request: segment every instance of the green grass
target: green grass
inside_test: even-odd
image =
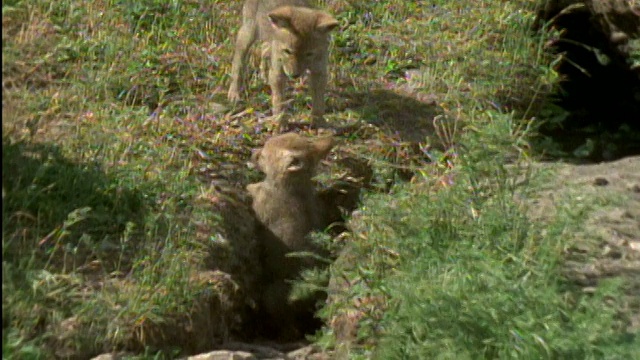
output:
[[[338,299],[323,314],[329,319],[336,319],[350,309],[361,313],[357,336],[350,338],[328,331],[322,340],[340,339],[352,341],[345,354],[354,358],[407,359],[435,359],[513,358],[522,359],[558,358],[611,359],[632,358],[638,354],[637,339],[624,331],[615,301],[620,295],[623,283],[617,280],[603,281],[593,296],[570,290],[561,275],[563,250],[573,244],[571,234],[579,229],[586,213],[595,205],[585,200],[580,204],[567,197],[551,223],[532,223],[527,215],[529,204],[517,199],[532,199],[551,174],[527,175],[530,170],[527,166],[505,166],[504,158],[487,155],[486,143],[494,144],[496,154],[514,153],[509,144],[519,144],[525,134],[508,132],[512,126],[508,116],[492,116],[491,123],[466,133],[461,142],[468,146],[460,152],[456,169],[444,175],[449,185],[436,190],[432,187],[399,187],[391,198],[386,195],[371,196],[365,201],[360,216],[352,222],[357,230],[347,249],[357,260],[337,264],[332,271],[357,286],[338,289]],[[355,303],[353,299],[374,299],[377,305],[371,308],[365,300]],[[500,145],[495,138],[512,139]],[[517,177],[528,181],[516,184]]]
[[[238,329],[234,315],[242,313],[249,280],[237,274],[252,272],[250,241],[241,204],[244,185],[261,177],[244,166],[252,151],[271,135],[270,124],[262,122],[270,107],[268,91],[256,75],[248,81],[244,102],[234,107],[225,101],[233,38],[239,25],[240,1],[102,0],[92,1],[3,1],[3,358],[85,357],[123,348],[148,357],[191,353],[207,347],[188,331],[191,325],[211,330],[210,341],[220,341]],[[390,192],[369,197],[353,222],[352,253],[363,267],[349,270],[358,277],[348,296],[372,299],[361,330],[363,347],[354,346],[352,356],[398,357],[429,353],[447,357],[594,357],[624,341],[610,326],[611,312],[595,310],[615,284],[590,299],[563,292],[557,274],[559,236],[542,236],[537,225],[529,223],[512,195],[528,189],[515,186],[516,173],[503,164],[527,160],[528,119],[538,116],[557,80],[542,46],[545,38],[530,31],[535,0],[460,2],[318,1],[341,21],[332,46],[328,120],[337,126],[350,125],[336,154],[368,160],[374,169],[374,191]],[[309,117],[307,91],[294,92],[291,113],[303,120]],[[191,323],[203,310],[203,304],[214,304],[212,324]],[[552,227],[559,235],[567,225],[560,222]],[[328,178],[341,172],[331,163]],[[339,301],[325,311],[341,311]],[[229,280],[214,269],[234,274]],[[415,174],[414,185],[401,184]]]
[[[193,79],[195,70],[159,62],[162,47],[177,46],[168,42],[170,30],[178,21],[204,13],[161,2],[138,3],[18,2],[11,7],[3,3],[3,19],[10,18],[8,33],[17,32],[10,45],[3,48],[3,74],[16,83],[3,95],[3,188],[6,192],[3,202],[3,315],[5,319],[4,355],[29,353],[50,354],[49,345],[64,351],[93,354],[112,348],[158,346],[161,339],[149,339],[149,334],[173,332],[190,312],[204,287],[190,279],[194,271],[201,268],[206,254],[198,237],[196,219],[215,227],[220,216],[203,206],[195,206],[195,199],[203,192],[202,185],[192,177],[194,162],[189,153],[180,149],[190,147],[189,134],[180,131],[173,122],[144,125],[149,113],[134,104],[161,100],[173,91],[171,75]],[[57,331],[56,326],[67,318],[76,325],[70,330]],[[83,270],[92,262],[97,264],[95,269]],[[136,88],[145,88],[139,100]],[[132,40],[135,30],[142,39]]]

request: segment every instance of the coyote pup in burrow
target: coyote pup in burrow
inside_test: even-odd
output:
[[[246,68],[248,50],[257,38],[271,48],[262,52],[263,64],[266,56],[270,57],[268,79],[272,92],[272,112],[275,117],[280,117],[281,125],[287,125],[282,116],[284,105],[284,89],[287,76],[291,78],[297,78],[309,70],[312,99],[312,118],[314,123],[320,124],[325,111],[324,95],[327,82],[328,72],[327,67],[330,32],[338,26],[338,21],[328,13],[312,8],[307,0],[247,0],[244,4],[242,12],[243,21],[237,36],[232,66],[230,87],[228,93],[228,99],[234,102],[239,100],[240,94],[241,79]]]
[[[334,145],[332,136],[312,139],[293,133],[287,133],[269,139],[261,150],[254,151],[253,160],[266,176],[264,181],[248,185],[247,189],[253,199],[252,207],[262,227],[260,234],[263,256],[264,291],[262,301],[262,305],[270,318],[284,326],[280,328],[291,333],[299,330],[313,313],[316,298],[294,303],[287,302],[291,287],[288,280],[296,279],[302,270],[318,265],[317,261],[308,257],[290,257],[285,255],[292,252],[309,252],[320,255],[326,255],[324,251],[314,244],[307,236],[312,230],[320,230],[328,225],[324,207],[317,194],[312,178],[320,161],[326,156]]]

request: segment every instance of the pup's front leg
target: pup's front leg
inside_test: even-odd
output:
[[[325,94],[328,77],[327,70],[318,70],[310,72],[310,87],[312,99],[312,126],[322,126],[326,125],[326,121],[324,120],[325,108]]]
[[[278,122],[281,131],[284,131],[288,124],[284,113],[285,103],[285,97],[284,95],[287,78],[280,61],[276,55],[272,54],[271,66],[269,70],[269,83],[271,88],[272,102],[272,112],[273,116]]]

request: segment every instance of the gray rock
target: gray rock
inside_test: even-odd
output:
[[[252,353],[241,351],[236,351],[219,350],[211,352],[188,357],[187,360],[252,360],[257,359]]]

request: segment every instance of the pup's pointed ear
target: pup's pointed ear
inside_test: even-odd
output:
[[[330,151],[335,145],[335,139],[331,136],[326,136],[313,141],[313,150],[314,156],[316,163],[323,159]]]
[[[273,26],[277,28],[286,29],[292,29],[292,8],[289,6],[282,6],[268,13],[268,16]]]
[[[265,171],[261,164],[262,150],[261,148],[257,148],[252,150],[251,160],[251,164],[264,173]]]
[[[317,19],[316,25],[316,29],[322,32],[328,33],[338,27],[339,23],[334,17],[329,14],[324,12],[320,12]]]
[[[252,151],[251,160],[254,164],[258,164],[257,163],[261,155],[261,149],[255,149],[253,150]]]

